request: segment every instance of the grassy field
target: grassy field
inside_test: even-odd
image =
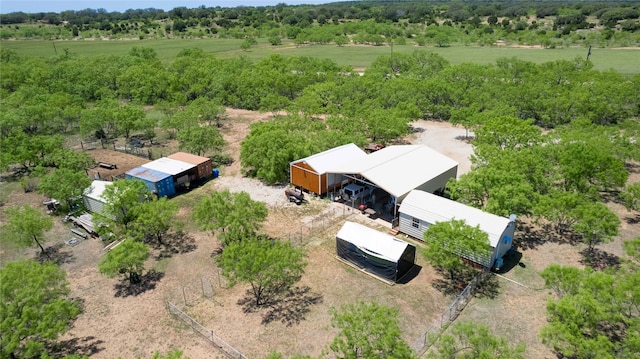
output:
[[[229,58],[239,56],[246,56],[252,59],[257,59],[277,53],[287,56],[307,56],[332,59],[338,64],[351,66],[355,68],[367,68],[377,56],[391,54],[390,46],[350,46],[338,47],[334,45],[308,45],[297,47],[290,43],[286,43],[280,46],[270,46],[264,39],[260,39],[258,45],[246,51],[240,49],[241,40],[229,39],[163,39],[161,40],[138,40],[54,41],[27,40],[21,41],[0,41],[0,47],[14,50],[22,55],[48,57],[67,49],[72,53],[82,56],[99,56],[104,54],[123,55],[129,52],[132,47],[149,47],[154,49],[162,61],[170,62],[183,48],[200,48],[221,58]],[[397,53],[410,53],[418,48],[438,53],[453,64],[468,62],[479,64],[494,63],[497,58],[506,57],[513,57],[537,63],[559,60],[572,60],[578,57],[587,57],[587,48],[574,48],[544,49],[537,48],[452,46],[444,48],[430,47],[417,47],[413,45],[395,45],[392,50]],[[640,64],[638,60],[640,48],[621,49],[603,48],[593,48],[591,60],[597,70],[607,70],[612,69],[625,74],[633,74],[640,73]]]

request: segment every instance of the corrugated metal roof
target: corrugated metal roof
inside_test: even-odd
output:
[[[143,167],[138,167],[126,172],[126,174],[135,177],[149,181],[155,183],[159,182],[168,177],[173,175],[166,173],[149,168]]]
[[[333,148],[323,152],[295,161],[291,162],[291,165],[301,162],[305,162],[319,174],[323,174],[328,172],[337,173],[334,169],[339,168],[348,163],[355,161],[359,161],[367,157],[367,154],[355,144],[351,143]]]
[[[340,168],[335,167],[337,173],[348,173],[360,175],[397,198],[401,197],[417,187],[458,166],[457,162],[446,156],[424,145],[399,145],[386,147],[370,154],[363,158],[346,164]]]
[[[379,257],[394,262],[398,262],[405,250],[410,244],[400,240],[390,235],[370,228],[358,223],[346,221],[337,234],[337,237],[354,244],[360,249],[374,253]]]
[[[211,161],[209,158],[183,152],[177,152],[173,154],[166,157],[168,158],[185,162],[191,164],[198,165],[206,162]]]
[[[174,159],[164,157],[148,163],[141,166],[142,167],[150,169],[169,174],[173,176],[184,172],[192,169],[196,167],[194,164],[189,163]]]
[[[83,195],[89,198],[97,200],[101,202],[106,202],[102,195],[105,190],[107,186],[112,184],[112,182],[98,180],[94,180],[91,185],[84,190]]]
[[[465,220],[466,224],[474,227],[478,225],[480,229],[488,234],[491,246],[495,248],[499,241],[502,234],[508,225],[510,220],[506,218],[482,211],[482,210],[423,191],[413,190],[406,197],[403,201],[399,209],[399,213],[404,213],[412,217],[420,219],[432,224],[453,219],[461,220]]]

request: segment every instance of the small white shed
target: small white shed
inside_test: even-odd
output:
[[[336,236],[336,249],[338,257],[362,269],[388,281],[397,282],[413,268],[415,264],[416,246],[358,223],[346,221]]]
[[[469,254],[462,254],[463,257],[489,268],[501,268],[503,261],[503,257],[512,247],[512,242],[515,230],[515,215],[506,218],[489,213],[424,191],[414,190],[409,193],[403,201],[399,209],[399,231],[417,239],[424,240],[423,235],[429,226],[436,223],[449,221],[453,219],[463,220],[470,226],[479,226],[480,229],[488,234],[490,244],[493,250],[490,258],[478,259]]]
[[[83,194],[83,202],[87,210],[93,213],[96,213],[105,216],[105,213],[103,212],[103,208],[106,202],[102,195],[107,187],[113,183],[111,182],[98,180],[94,180],[90,186],[91,187],[86,188]]]

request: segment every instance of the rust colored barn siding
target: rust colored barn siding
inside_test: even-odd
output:
[[[291,182],[294,186],[303,188],[309,191],[318,194],[323,194],[322,188],[326,187],[326,174],[320,175],[312,168],[307,164],[303,162],[298,162],[291,165],[290,172],[291,170]]]
[[[195,155],[183,152],[178,152],[171,155],[167,156],[169,158],[192,164],[197,166],[197,180],[201,179],[210,178],[212,175],[212,162],[210,158]]]

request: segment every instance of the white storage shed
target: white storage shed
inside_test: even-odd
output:
[[[103,208],[106,202],[102,195],[107,187],[113,183],[111,182],[98,180],[94,180],[90,186],[84,190],[83,195],[83,202],[86,209],[91,212],[104,216]]]
[[[358,223],[346,221],[336,236],[336,249],[338,257],[364,270],[388,281],[397,282],[413,268],[415,263],[416,246]]]
[[[399,209],[399,231],[417,239],[424,240],[423,235],[429,226],[435,223],[449,221],[453,219],[463,220],[470,226],[479,226],[480,229],[488,234],[490,244],[493,250],[490,258],[479,259],[470,254],[461,254],[466,258],[489,268],[501,268],[503,261],[503,257],[512,247],[512,242],[515,230],[515,214],[508,218],[495,215],[424,191],[414,190],[409,193],[403,201]]]

